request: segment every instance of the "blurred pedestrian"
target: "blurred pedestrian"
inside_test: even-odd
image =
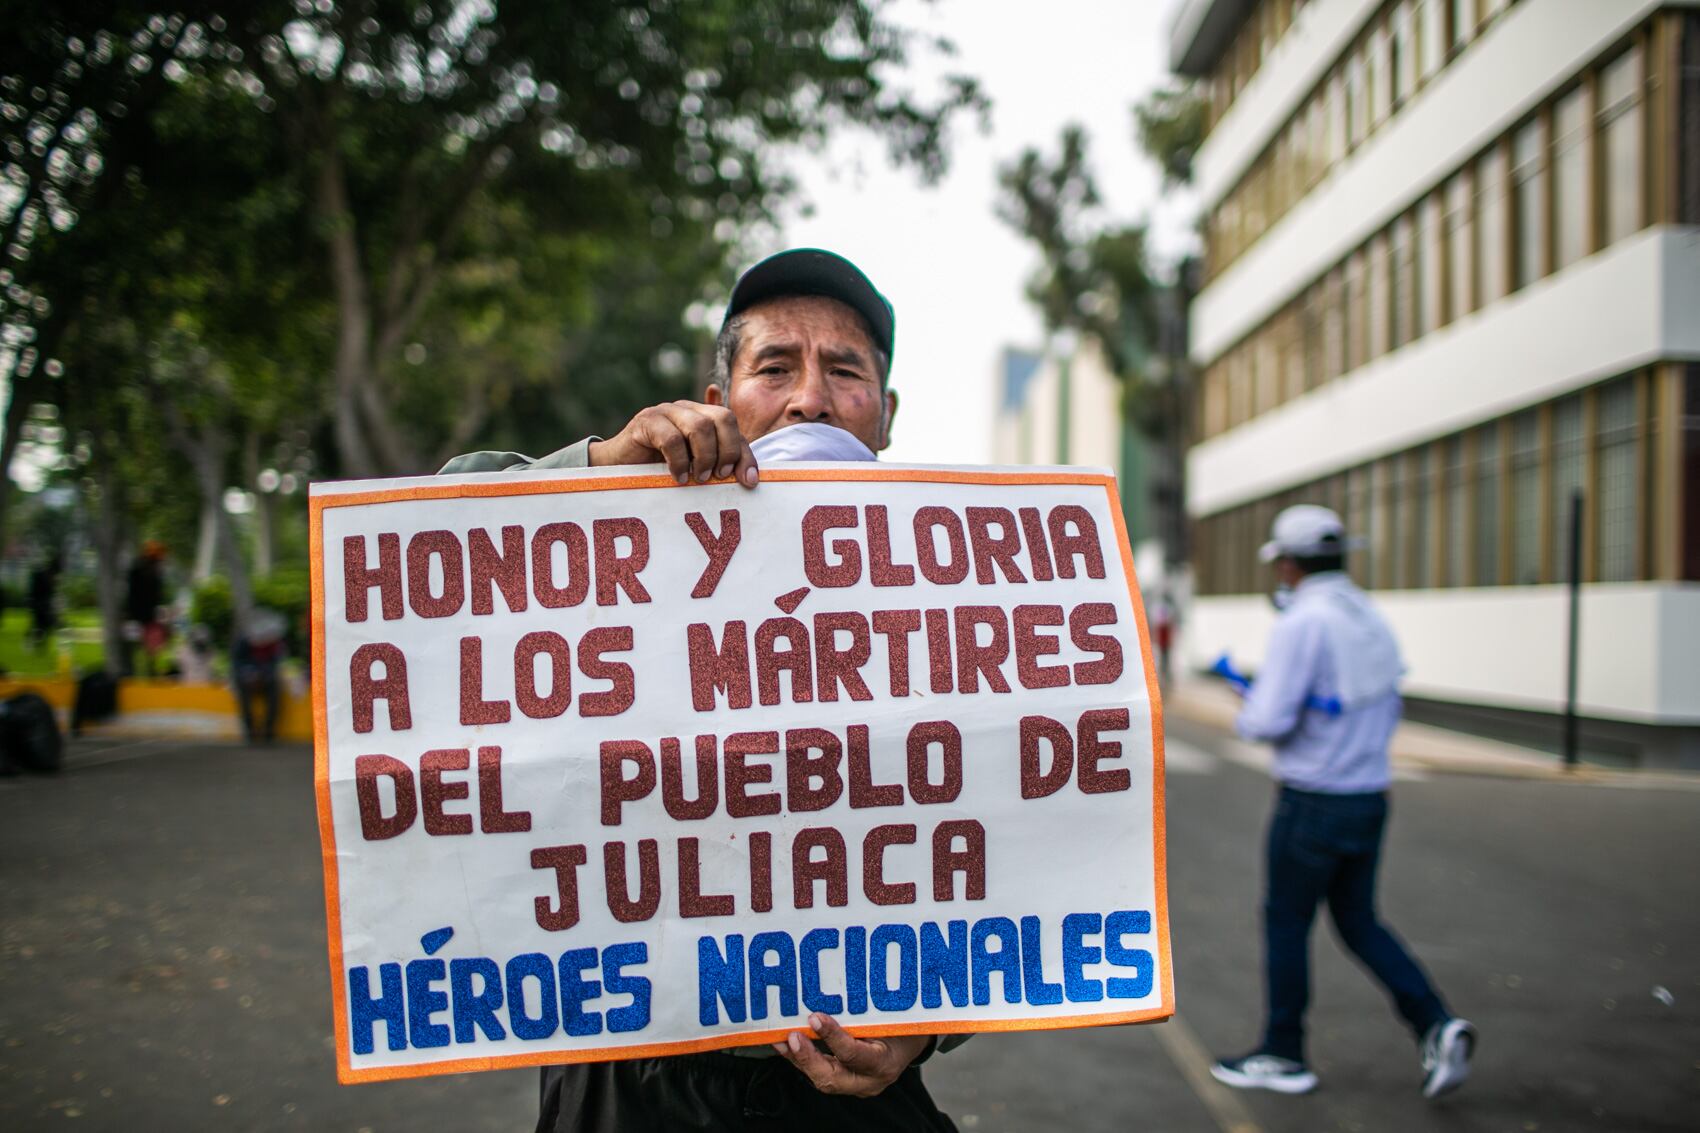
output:
[[[248,620],[248,627],[235,641],[232,658],[232,680],[245,737],[249,743],[259,742],[268,744],[273,741],[280,704],[280,667],[287,654],[284,638],[286,626],[282,615],[268,609],[257,609]],[[257,695],[263,702],[262,724],[256,728],[253,700]]]
[[[206,625],[197,623],[189,628],[177,653],[178,678],[185,684],[213,684],[212,658],[214,653],[211,632]]]
[[[1171,681],[1171,654],[1173,646],[1176,620],[1174,607],[1167,592],[1162,591],[1149,610],[1149,623],[1153,647],[1156,653],[1160,679],[1166,687]]]
[[[1305,1094],[1318,1084],[1305,1059],[1303,1023],[1310,991],[1309,936],[1317,906],[1326,899],[1339,938],[1384,987],[1420,1045],[1425,1098],[1455,1090],[1467,1078],[1476,1038],[1475,1027],[1450,1013],[1423,970],[1376,914],[1376,875],[1388,812],[1389,743],[1402,711],[1398,685],[1404,669],[1396,642],[1386,622],[1344,571],[1345,533],[1338,515],[1322,506],[1299,505],[1280,512],[1259,558],[1273,565],[1280,616],[1236,727],[1243,737],[1273,744],[1278,791],[1267,841],[1264,916],[1264,962],[1267,1015],[1262,1043],[1248,1055],[1216,1062],[1212,1075],[1229,1086]]]
[[[32,571],[29,580],[29,606],[31,617],[30,638],[33,652],[41,652],[58,628],[57,587],[63,564],[62,554],[55,551]]]
[[[130,645],[130,656],[127,660],[127,675],[155,676],[155,659],[170,638],[161,611],[164,599],[163,563],[166,549],[157,541],[148,539],[128,573],[125,605],[126,639]]]

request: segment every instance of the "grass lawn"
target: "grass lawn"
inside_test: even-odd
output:
[[[6,609],[0,616],[0,668],[10,675],[29,676],[48,676],[56,674],[60,667],[58,654],[60,643],[67,636],[95,640],[75,640],[68,645],[72,672],[83,673],[102,667],[105,652],[97,637],[101,621],[96,610],[71,610],[64,613],[60,636],[49,641],[40,653],[34,650],[29,639],[30,614],[25,609]]]

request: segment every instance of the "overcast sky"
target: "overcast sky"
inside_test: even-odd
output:
[[[881,145],[863,134],[840,137],[826,153],[802,155],[792,161],[813,215],[798,208],[785,224],[778,246],[821,246],[854,259],[895,306],[898,330],[892,380],[901,400],[887,460],[974,463],[990,460],[996,369],[1003,347],[1041,345],[1041,322],[1022,292],[1038,261],[1035,250],[994,215],[997,168],[1031,145],[1054,155],[1062,127],[1079,121],[1091,136],[1090,158],[1108,214],[1117,220],[1151,219],[1157,253],[1173,256],[1188,243],[1188,202],[1160,199],[1158,171],[1136,153],[1131,106],[1166,78],[1167,29],[1178,0],[1050,0],[1038,5],[1007,0],[938,0],[933,4],[903,0],[891,10],[899,24],[949,36],[959,49],[955,59],[919,58],[905,80],[920,85],[951,69],[977,76],[993,103],[990,132],[983,135],[965,118],[953,135],[950,173],[939,185],[925,188],[912,170],[890,168]]]

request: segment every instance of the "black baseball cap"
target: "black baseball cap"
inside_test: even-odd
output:
[[[890,302],[875,288],[864,273],[849,260],[835,253],[816,248],[797,248],[777,253],[759,262],[743,273],[734,288],[725,315],[728,320],[768,298],[797,295],[819,295],[843,302],[864,317],[871,331],[875,345],[884,352],[889,363],[893,353],[895,332],[895,314]]]

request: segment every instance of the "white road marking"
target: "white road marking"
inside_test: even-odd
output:
[[[1222,1133],[1262,1133],[1261,1129],[1237,1094],[1230,1088],[1216,1081],[1210,1073],[1211,1059],[1194,1033],[1177,1016],[1153,1027],[1168,1057],[1177,1067],[1195,1095],[1210,1113]]]
[[[1202,748],[1182,740],[1165,737],[1164,748],[1164,763],[1166,772],[1170,774],[1199,774],[1206,775],[1215,773],[1221,764],[1218,758]]]

